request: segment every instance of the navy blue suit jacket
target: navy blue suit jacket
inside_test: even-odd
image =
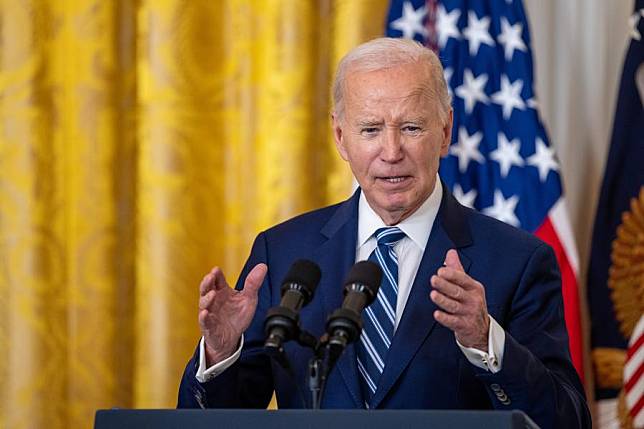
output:
[[[462,206],[445,190],[414,284],[385,362],[385,368],[374,397],[374,408],[441,409],[521,409],[543,428],[590,426],[590,418],[582,387],[570,359],[564,322],[559,271],[554,254],[550,247],[533,236]],[[284,347],[293,367],[294,377],[270,360],[263,351],[263,323],[267,310],[280,303],[280,284],[293,261],[303,258],[313,260],[320,265],[322,277],[312,302],[301,311],[301,326],[317,336],[323,335],[326,317],[342,304],[343,279],[355,261],[359,191],[342,203],[299,216],[259,234],[237,284],[240,289],[250,269],[262,261],[269,266],[268,274],[259,292],[258,309],[245,337],[240,359],[220,375],[202,385],[195,378],[198,362],[198,349],[186,367],[179,391],[179,407],[267,407],[274,389],[280,408],[305,408],[307,363],[313,353],[293,342]],[[432,316],[436,306],[429,298],[429,279],[443,263],[447,250],[455,248],[467,273],[485,286],[489,314],[505,329],[506,337],[502,370],[493,374],[472,365],[457,346],[453,332],[437,323]],[[322,408],[364,408],[356,362],[355,346],[350,345],[329,377]]]

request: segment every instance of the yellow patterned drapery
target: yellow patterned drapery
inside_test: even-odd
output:
[[[194,0],[0,0],[0,428],[64,428],[91,427],[95,409],[111,407],[173,407],[179,378],[197,340],[196,306],[198,281],[213,264],[220,264],[234,282],[256,233],[288,216],[344,198],[350,190],[350,174],[330,143],[329,88],[334,65],[349,48],[382,32],[387,0]]]

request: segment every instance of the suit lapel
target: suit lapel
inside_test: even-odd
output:
[[[319,290],[323,298],[324,314],[328,315],[341,306],[343,299],[342,287],[344,279],[351,267],[355,263],[356,251],[359,190],[357,190],[351,199],[340,205],[337,211],[322,229],[321,233],[328,238],[316,251],[314,256],[321,269],[322,279]],[[336,363],[336,367],[339,371],[358,409],[364,406],[357,369],[355,347],[352,343],[346,349]]]
[[[377,408],[400,376],[422,344],[435,327],[436,322],[432,316],[437,307],[429,297],[430,290],[429,279],[442,265],[447,251],[452,248],[458,249],[470,245],[472,241],[466,217],[465,209],[460,205],[443,184],[443,195],[439,211],[431,232],[402,317],[393,339],[392,344],[387,354],[384,371],[380,379],[371,407]],[[466,272],[472,262],[460,251],[459,256]]]

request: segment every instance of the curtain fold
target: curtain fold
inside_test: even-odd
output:
[[[346,198],[351,189],[351,174],[334,149],[330,129],[330,83],[337,60],[352,46],[381,34],[387,0],[340,1],[254,0],[219,1],[139,0],[102,1],[98,0],[3,0],[0,7],[0,428],[91,427],[95,409],[114,407],[174,407],[179,377],[198,340],[197,311],[198,283],[215,263],[222,267],[233,285],[256,233],[293,215]]]

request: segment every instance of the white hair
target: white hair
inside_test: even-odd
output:
[[[333,95],[336,115],[341,118],[343,114],[343,93],[347,74],[351,72],[371,72],[415,63],[425,66],[428,72],[430,97],[438,102],[438,113],[441,121],[445,121],[451,108],[451,100],[444,77],[443,68],[436,54],[416,41],[400,38],[377,38],[356,47],[343,57],[337,68],[333,86]]]

